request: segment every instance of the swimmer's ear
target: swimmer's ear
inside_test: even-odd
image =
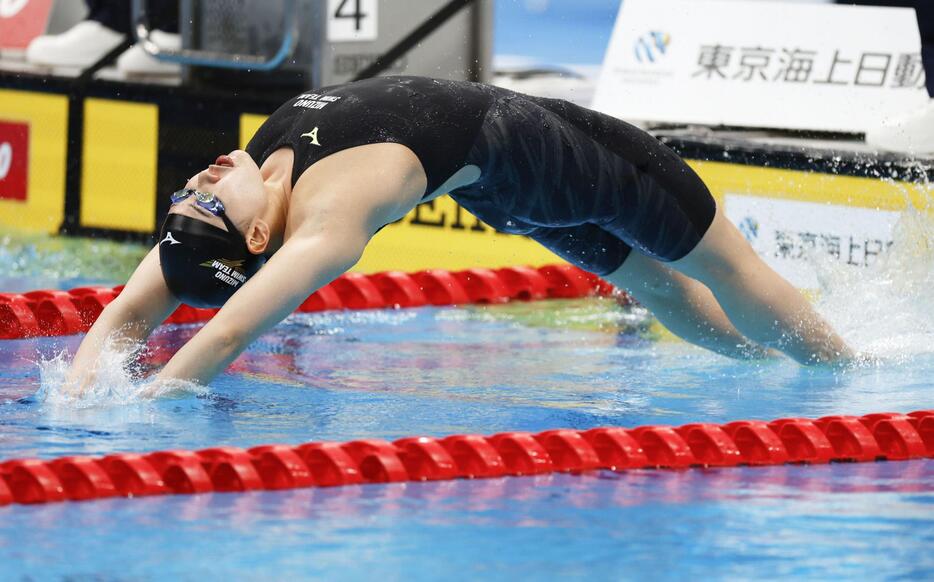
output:
[[[268,225],[261,219],[255,219],[250,226],[246,233],[246,241],[248,249],[253,255],[259,255],[264,253],[269,243],[270,237],[270,230]]]

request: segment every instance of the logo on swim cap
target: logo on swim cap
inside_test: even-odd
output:
[[[247,276],[243,271],[242,267],[245,261],[243,260],[221,259],[214,259],[201,262],[198,266],[215,269],[214,278],[232,287],[236,288],[247,281]]]
[[[238,269],[243,266],[245,262],[244,260],[222,259],[214,259],[202,262],[199,266],[206,267],[214,267],[216,263],[220,263],[230,268],[234,269]]]
[[[242,236],[235,231],[224,230],[200,220],[179,214],[168,214],[162,230],[163,241],[170,244],[159,244],[159,257],[162,274],[169,289],[176,298],[193,307],[220,307],[252,276],[259,270],[264,261],[262,256],[251,254]],[[184,235],[184,242],[176,240],[178,235]]]
[[[170,244],[171,245],[182,244],[182,243],[173,238],[171,231],[168,231],[165,237],[161,242],[160,240],[160,246],[162,243],[169,242]]]

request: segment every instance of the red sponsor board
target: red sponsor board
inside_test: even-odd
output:
[[[25,123],[6,122],[0,121],[0,199],[25,201],[27,197],[29,144],[29,125]]]
[[[15,49],[22,50],[26,49],[31,40],[44,33],[52,6],[52,0],[0,0],[0,49]]]

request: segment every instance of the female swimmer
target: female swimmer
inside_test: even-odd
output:
[[[459,204],[499,231],[527,235],[567,260],[631,292],[673,332],[691,342],[732,357],[761,357],[776,348],[804,365],[850,361],[854,354],[795,288],[765,264],[718,207],[704,183],[674,152],[645,132],[619,120],[560,100],[531,97],[488,85],[413,77],[383,77],[319,89],[286,102],[262,125],[245,150],[222,155],[175,194],[158,243],[138,267],[117,299],[109,304],[83,341],[72,366],[70,380],[85,386],[104,339],[114,334],[125,340],[141,341],[180,304],[224,307],[175,355],[158,375],[158,380],[180,379],[208,383],[257,337],[291,313],[312,293],[355,265],[372,236],[383,226],[401,218],[419,204],[448,192]]]

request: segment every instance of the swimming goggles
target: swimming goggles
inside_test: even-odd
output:
[[[178,204],[191,196],[195,196],[195,203],[212,214],[219,217],[224,217],[226,210],[224,204],[212,193],[204,192],[189,188],[185,188],[177,191],[170,195],[171,205]]]

